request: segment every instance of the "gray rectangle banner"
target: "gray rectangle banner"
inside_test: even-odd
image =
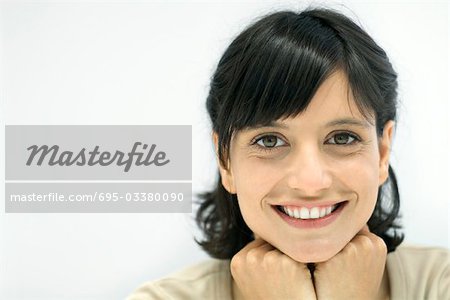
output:
[[[192,125],[186,125],[15,125],[5,125],[5,152],[6,180],[192,180]]]
[[[129,182],[109,183],[97,183],[93,182],[83,183],[6,183],[5,190],[5,213],[12,213],[192,213],[192,183],[133,183]]]

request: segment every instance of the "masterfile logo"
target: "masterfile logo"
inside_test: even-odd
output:
[[[156,166],[162,166],[168,163],[171,160],[166,159],[166,153],[162,151],[157,152],[153,157],[156,146],[154,143],[149,148],[147,144],[143,144],[139,142],[135,142],[131,151],[125,154],[124,152],[119,151],[115,151],[114,154],[108,151],[100,152],[99,150],[100,146],[96,145],[92,151],[88,151],[83,147],[80,152],[76,153],[69,151],[60,151],[60,147],[56,145],[50,147],[47,145],[38,146],[34,144],[26,149],[30,151],[30,154],[26,164],[28,166],[32,165],[36,157],[36,165],[41,166],[46,159],[49,166],[59,165],[62,166],[71,166],[75,164],[78,166],[82,166],[86,165],[91,166],[98,164],[102,166],[107,166],[115,163],[119,166],[124,166],[124,172],[128,172],[133,164],[134,157],[136,158],[135,165],[138,166],[142,165],[149,166],[153,164]],[[142,144],[142,150],[147,150],[146,153],[138,151],[138,149]]]
[[[6,168],[5,199],[5,212],[187,212],[191,212],[192,185],[191,181],[192,167],[192,126],[168,125],[139,126],[135,125],[117,126],[64,125],[60,126],[42,125],[38,126],[22,125],[6,125],[5,130],[5,164]]]
[[[131,125],[122,126],[116,125],[99,125],[95,126],[87,125],[64,125],[60,126],[44,125],[37,126],[23,125],[7,125],[5,133],[6,141],[6,180],[191,180],[192,168],[192,127],[187,125],[147,125],[143,126]]]

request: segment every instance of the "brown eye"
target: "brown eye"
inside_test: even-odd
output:
[[[343,133],[338,133],[336,134],[331,138],[327,141],[330,141],[330,144],[344,145],[348,145],[352,144],[359,139],[357,137],[353,135],[348,133],[342,132]]]
[[[277,146],[281,146],[285,144],[283,140],[278,137],[274,135],[267,135],[258,139],[256,142],[259,146],[266,148],[273,148]]]

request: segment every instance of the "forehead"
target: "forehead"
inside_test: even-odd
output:
[[[359,110],[350,87],[347,77],[344,72],[338,71],[331,74],[319,87],[306,109],[302,114],[305,116],[312,114],[318,117],[325,116],[323,117],[347,116],[351,116],[355,118],[364,118]]]
[[[354,123],[354,125],[364,125],[367,127],[373,126],[373,117],[367,120],[367,116],[363,115],[357,105],[350,87],[347,77],[343,71],[337,71],[332,74],[321,84],[308,105],[305,110],[296,115],[281,119],[271,123],[281,125],[290,123],[294,120],[299,120],[303,127],[318,124],[339,125],[339,122],[349,124]],[[346,123],[341,121],[346,119]]]

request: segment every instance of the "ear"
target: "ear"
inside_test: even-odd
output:
[[[392,141],[395,121],[389,120],[384,127],[382,136],[380,140],[379,147],[380,160],[379,163],[379,185],[382,185],[387,179],[389,175],[389,160]]]
[[[216,159],[218,164],[219,170],[221,177],[222,184],[227,191],[231,194],[236,194],[236,190],[234,184],[233,176],[231,170],[229,160],[229,158],[227,158],[227,165],[223,166],[220,161],[218,153],[219,153],[218,146],[218,137],[217,133],[213,131],[212,136],[216,155]]]

